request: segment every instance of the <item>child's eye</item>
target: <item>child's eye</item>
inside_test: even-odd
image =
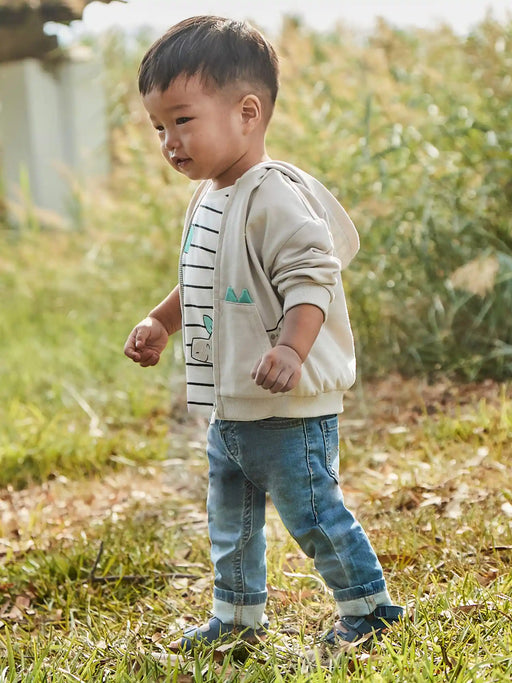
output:
[[[164,131],[164,127],[159,125],[156,125],[154,126],[157,131],[158,133],[159,131],[159,133]]]
[[[190,121],[191,119],[191,117],[180,117],[176,119],[176,125],[182,125]]]

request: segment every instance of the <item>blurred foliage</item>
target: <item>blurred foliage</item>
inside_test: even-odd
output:
[[[507,378],[512,375],[512,171],[512,26],[486,20],[465,39],[440,26],[436,31],[398,31],[381,22],[367,39],[339,27],[322,36],[289,18],[274,41],[282,57],[282,90],[268,139],[270,155],[292,161],[321,179],[348,209],[361,234],[362,252],[344,275],[363,376],[387,375],[383,381],[361,386],[360,419],[344,419],[342,438],[343,479],[381,558],[397,601],[415,608],[414,624],[407,621],[398,647],[385,636],[383,651],[335,660],[335,665],[304,660],[301,674],[295,666],[305,648],[330,624],[331,612],[306,560],[285,543],[272,511],[269,520],[269,612],[284,643],[239,668],[227,658],[230,680],[274,680],[283,676],[303,681],[347,680],[510,680],[510,492],[506,484],[512,415],[507,385],[484,382],[455,391],[444,381],[435,386],[389,374],[394,370],[413,375],[452,374],[466,379]],[[104,57],[114,171],[106,186],[75,184],[68,228],[35,211],[25,186],[25,212],[9,227],[0,201],[0,336],[0,486],[5,487],[0,535],[3,539],[0,679],[85,680],[179,680],[228,680],[224,664],[212,658],[160,665],[153,655],[193,607],[206,614],[210,585],[205,576],[208,548],[203,499],[207,478],[200,439],[204,427],[184,417],[181,342],[177,335],[157,366],[143,370],[123,357],[122,346],[131,328],[175,283],[181,224],[193,186],[165,165],[136,90],[136,66],[152,38],[146,33],[134,38],[113,34],[98,42]],[[198,575],[167,581],[165,573],[176,568]],[[18,494],[13,489],[44,480],[45,484]],[[348,392],[347,407],[354,414],[357,392]],[[87,483],[73,481],[86,473],[97,475]],[[123,469],[118,478],[107,475],[114,468]],[[119,581],[101,583],[111,573]],[[144,582],[124,581],[137,574]],[[107,549],[101,566],[99,548]],[[162,471],[152,461],[165,460]]]
[[[271,153],[288,158],[320,178],[341,199],[361,233],[362,252],[346,274],[352,318],[359,347],[359,363],[367,374],[383,374],[394,368],[409,374],[456,371],[465,378],[510,376],[512,368],[512,318],[509,313],[512,300],[512,129],[512,24],[505,26],[488,20],[479,25],[468,38],[457,37],[445,26],[433,31],[399,31],[381,22],[367,42],[357,42],[342,28],[325,37],[314,34],[292,22],[285,25],[279,48],[283,58],[282,97],[271,134]],[[498,267],[483,268],[490,257]],[[457,277],[464,266],[466,277]]]
[[[366,38],[337,25],[330,33],[316,33],[297,20],[288,17],[273,40],[281,56],[282,82],[277,108],[267,136],[269,155],[295,163],[324,182],[350,213],[361,234],[361,253],[344,275],[358,351],[360,374],[380,377],[394,370],[410,375],[452,374],[465,379],[506,378],[512,375],[512,163],[512,23],[499,23],[488,17],[466,37],[457,36],[448,28],[399,30],[381,21]],[[103,55],[109,103],[110,145],[115,167],[108,187],[75,190],[74,204],[79,226],[98,253],[117,255],[103,270],[105,291],[123,290],[120,305],[133,322],[159,299],[176,280],[176,261],[183,214],[193,186],[163,163],[155,134],[141,105],[135,84],[139,60],[154,37],[145,32],[135,37],[112,33],[95,40]],[[23,227],[30,230],[31,216]],[[86,289],[83,298],[93,301]]]
[[[361,234],[361,253],[345,275],[361,371],[367,376],[397,370],[405,374],[455,373],[465,379],[510,377],[512,369],[512,193],[512,24],[503,25],[488,18],[464,38],[448,29],[400,31],[381,21],[369,37],[362,38],[337,25],[331,33],[317,33],[289,17],[274,40],[281,58],[282,82],[277,109],[269,130],[268,147],[271,156],[294,162],[323,181],[348,209]],[[108,74],[113,153],[116,160],[117,212],[130,213],[130,231],[140,232],[149,223],[164,230],[181,206],[169,206],[169,187],[185,187],[160,160],[158,146],[138,100],[135,77],[138,60],[151,39],[146,33],[134,45],[113,34],[104,46]]]

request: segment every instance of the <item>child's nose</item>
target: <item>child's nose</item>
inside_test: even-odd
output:
[[[172,152],[176,149],[178,143],[175,135],[174,135],[169,131],[167,131],[165,135],[164,142],[164,146],[167,151]]]

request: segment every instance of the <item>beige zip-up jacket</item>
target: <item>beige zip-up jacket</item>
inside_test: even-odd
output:
[[[355,357],[353,340],[340,273],[358,252],[359,241],[356,229],[345,211],[334,197],[319,181],[292,165],[277,161],[268,161],[254,166],[238,179],[232,189],[222,219],[214,271],[212,352],[216,403],[215,416],[219,419],[247,421],[272,417],[311,417],[342,412],[343,394],[355,381]],[[294,306],[303,303],[315,304],[324,312],[325,321],[302,367],[302,374],[298,386],[290,392],[273,394],[256,385],[251,377],[251,371],[257,360],[277,342],[285,312]],[[182,245],[183,250],[195,209],[211,186],[211,181],[203,181],[194,193],[186,214]],[[182,280],[180,258],[180,288]]]

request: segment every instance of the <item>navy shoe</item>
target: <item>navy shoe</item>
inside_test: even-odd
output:
[[[332,629],[322,636],[322,642],[332,646],[348,644],[359,644],[376,636],[378,639],[387,629],[392,624],[398,622],[405,612],[401,606],[385,605],[379,606],[370,614],[363,617],[357,616],[343,616],[338,619]]]
[[[261,640],[265,640],[265,628],[255,630],[248,627],[238,626],[221,622],[217,617],[212,617],[209,622],[198,627],[193,627],[186,630],[181,638],[170,643],[170,649],[174,651],[180,651],[189,652],[198,646],[205,645],[209,645],[215,642],[223,642],[233,637],[238,638],[247,643],[256,643]]]

